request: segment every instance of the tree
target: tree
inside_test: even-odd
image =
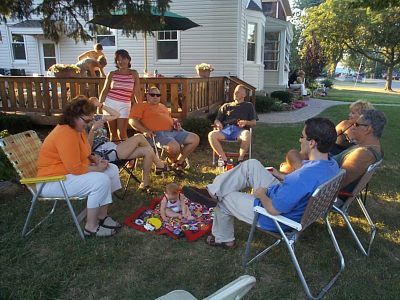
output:
[[[2,0],[0,7],[0,18],[5,22],[9,19],[14,19],[21,20],[30,19],[35,15],[41,17],[41,23],[45,36],[54,41],[58,42],[60,37],[64,35],[77,41],[81,40],[85,42],[92,39],[91,33],[97,29],[96,25],[89,25],[89,29],[84,25],[95,15],[109,14],[116,9],[125,9],[132,20],[135,20],[135,29],[128,26],[125,30],[126,34],[134,33],[139,24],[142,32],[151,33],[146,26],[151,16],[151,5],[155,6],[163,14],[169,7],[170,0],[43,0],[40,4],[35,5],[32,0]],[[129,24],[134,22],[126,22]]]
[[[313,34],[311,40],[305,42],[304,47],[304,51],[302,57],[302,68],[306,74],[306,77],[309,79],[309,83],[314,81],[317,77],[321,75],[322,71],[325,66],[327,61],[323,50],[315,36]]]
[[[334,62],[334,56],[349,50],[359,53],[369,59],[377,62],[383,65],[387,68],[387,80],[385,89],[391,90],[393,68],[400,63],[400,7],[395,7],[385,8],[378,10],[373,10],[369,8],[351,8],[355,0],[328,0],[314,8],[307,10],[304,21],[307,29],[303,33],[305,40],[310,39],[312,34],[315,35],[327,54],[328,60]]]

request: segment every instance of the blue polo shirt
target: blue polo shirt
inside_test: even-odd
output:
[[[307,160],[303,161],[303,166],[299,169],[285,176],[284,181],[278,184],[270,186],[266,191],[266,195],[272,199],[272,204],[275,209],[281,212],[281,215],[286,217],[296,222],[300,222],[308,202],[309,198],[319,185],[320,185],[332,178],[339,173],[339,167],[335,160],[330,159],[328,160]],[[265,230],[274,231],[278,231],[272,219],[266,216],[260,215],[258,225]],[[254,202],[254,206],[262,206],[261,201],[257,198]],[[288,226],[281,224],[284,231],[289,228]]]

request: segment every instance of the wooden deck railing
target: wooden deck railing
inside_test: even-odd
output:
[[[0,76],[0,111],[27,114],[34,118],[36,122],[44,124],[54,124],[56,120],[56,116],[60,114],[65,106],[71,99],[80,94],[98,97],[104,85],[104,78],[67,78],[45,77],[17,76]],[[143,99],[145,90],[150,86],[155,85],[159,88],[162,95],[161,102],[170,108],[172,116],[181,119],[209,110],[209,108],[227,101],[232,92],[231,90],[236,85],[234,81],[226,77],[194,78],[177,78],[141,78],[141,93],[140,97]],[[247,88],[252,91],[249,94],[255,95],[255,89],[247,84]]]

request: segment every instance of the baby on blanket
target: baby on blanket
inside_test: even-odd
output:
[[[166,189],[163,197],[161,201],[160,209],[160,213],[163,220],[167,221],[171,218],[176,217],[180,219],[193,220],[195,219],[191,214],[190,210],[187,204],[188,200],[183,194],[179,192],[180,188],[176,183],[170,183],[166,185]]]

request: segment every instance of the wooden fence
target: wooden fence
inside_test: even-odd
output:
[[[104,84],[104,78],[67,78],[19,76],[0,76],[0,110],[4,112],[27,114],[34,118],[34,121],[43,124],[53,124],[57,121],[57,117],[68,102],[77,95],[83,94],[89,97],[94,96],[98,98]],[[140,98],[144,99],[145,90],[154,85],[158,87],[162,95],[161,102],[170,108],[172,116],[181,119],[194,115],[206,112],[212,107],[227,101],[232,93],[231,89],[238,83],[235,78],[221,77],[197,78],[177,78],[140,78],[141,92]],[[255,88],[247,84],[249,100],[254,103],[255,95]]]

